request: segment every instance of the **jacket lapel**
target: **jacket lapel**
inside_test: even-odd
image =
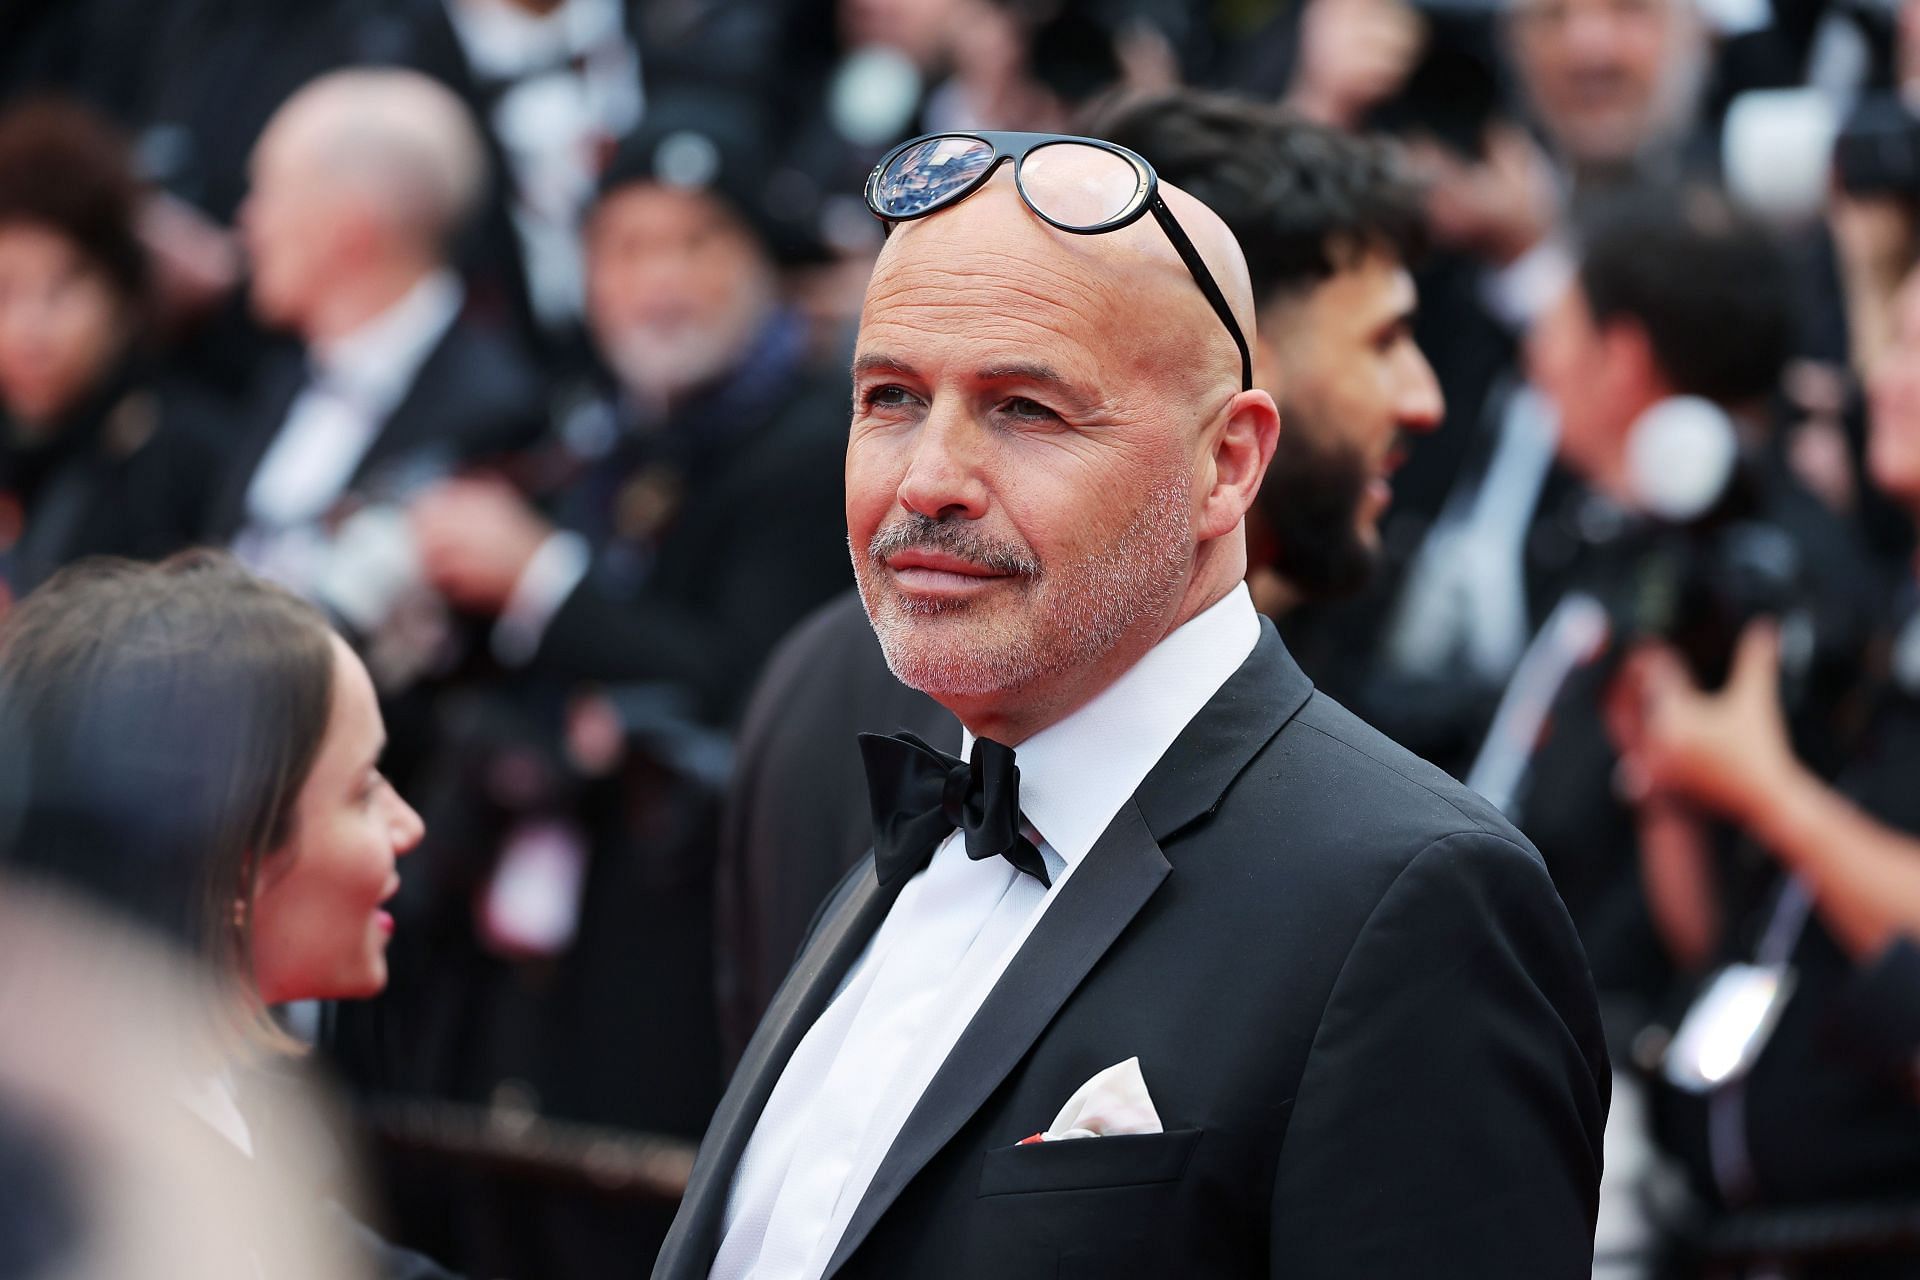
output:
[[[233,441],[201,533],[208,541],[229,542],[241,531],[247,521],[246,496],[255,474],[284,425],[305,382],[303,360],[282,351],[267,359],[259,388],[248,401],[246,414]]]
[[[844,1265],[911,1180],[967,1123],[1029,1050],[1087,975],[1172,871],[1159,843],[1215,808],[1234,779],[1312,694],[1312,685],[1287,653],[1273,625],[1263,618],[1256,649],[1186,728],[1090,850],[967,1027],[908,1118],[855,1211],[824,1274],[831,1276]]]
[[[898,892],[881,889],[869,856],[842,882],[823,909],[817,927],[756,1030],[707,1131],[679,1211],[654,1267],[655,1280],[707,1275],[718,1247],[725,1207],[736,1169],[770,1094],[798,1044],[828,1004],[843,978],[873,935]]]
[[[848,1258],[913,1177],[957,1133],[1020,1060],[1091,969],[1161,884],[1171,868],[1131,801],[1122,808],[1066,884],[946,1058],[902,1128],[853,1215],[824,1274],[832,1275]]]

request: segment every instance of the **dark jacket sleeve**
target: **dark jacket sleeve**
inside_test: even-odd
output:
[[[713,504],[681,540],[697,554],[699,589],[690,594],[648,590],[631,596],[609,588],[600,574],[589,572],[551,619],[534,661],[542,668],[572,678],[613,683],[671,680],[693,691],[703,716],[726,722],[736,718],[768,653],[796,621],[852,583],[836,449],[806,439],[796,447],[769,454],[753,478]]]
[[[1334,985],[1299,1085],[1278,1165],[1273,1201],[1271,1275],[1308,1278],[1367,1276],[1572,1279],[1590,1276],[1609,1078],[1593,989],[1575,933],[1536,853],[1496,834],[1468,833],[1437,839],[1404,868],[1365,924]]]

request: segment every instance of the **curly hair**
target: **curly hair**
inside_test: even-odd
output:
[[[24,223],[48,228],[66,237],[100,268],[124,299],[137,302],[146,294],[149,272],[148,259],[136,233],[136,216],[142,193],[126,143],[104,120],[80,105],[53,97],[21,104],[0,115],[0,227]]]

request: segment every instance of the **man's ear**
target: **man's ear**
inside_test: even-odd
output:
[[[1200,542],[1223,536],[1237,527],[1253,504],[1275,450],[1281,425],[1278,410],[1270,393],[1258,388],[1238,393],[1225,408],[1220,422],[1208,437],[1203,473],[1204,486],[1194,532]]]

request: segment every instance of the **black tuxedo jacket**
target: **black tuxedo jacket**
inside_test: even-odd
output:
[[[827,1274],[896,1278],[1212,1276],[1541,1278],[1589,1276],[1609,1079],[1595,1000],[1578,940],[1536,852],[1492,808],[1313,691],[1268,623],[1253,654],[1177,739],[1066,884],[926,1089],[852,1217]],[[657,1280],[707,1276],[739,1157],[785,1064],[890,906],[867,859],[843,880],[750,1045],[707,1135],[681,1211],[653,1272]],[[1136,1055],[1166,1132],[1020,1146],[1096,1071]]]
[[[349,491],[418,468],[421,481],[463,463],[529,447],[544,429],[546,415],[538,376],[518,349],[493,329],[460,318],[452,324],[421,365],[410,387],[386,418],[350,480]],[[282,351],[264,366],[228,454],[203,533],[210,540],[229,541],[245,526],[247,490],[306,382],[305,363],[296,351]]]

